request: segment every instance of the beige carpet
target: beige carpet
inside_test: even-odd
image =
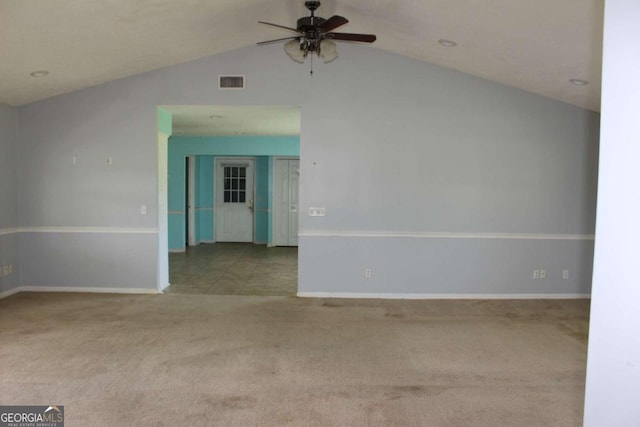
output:
[[[149,296],[23,293],[0,300],[0,404],[65,405],[66,426],[386,426],[579,426],[582,422],[589,302],[581,301],[405,301],[301,299],[282,297],[170,295]]]

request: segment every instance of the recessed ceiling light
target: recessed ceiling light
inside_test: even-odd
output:
[[[43,77],[48,75],[49,73],[49,71],[45,70],[39,70],[37,71],[32,72],[29,74],[33,77]]]
[[[224,117],[217,115],[210,115],[210,117],[209,115],[210,119],[221,119]]]
[[[589,84],[589,82],[585,80],[573,78],[569,79],[570,84],[571,83],[578,86],[584,86]]]
[[[439,39],[438,42],[441,45],[445,47],[454,47],[458,44],[454,41],[445,39]]]

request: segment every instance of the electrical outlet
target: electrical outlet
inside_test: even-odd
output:
[[[147,206],[145,205],[141,205],[140,208],[140,214],[142,215],[146,215],[147,213]]]
[[[371,278],[372,276],[372,269],[365,269],[364,272],[364,277],[367,278]]]
[[[9,274],[9,267],[10,266],[7,265],[3,266],[2,270],[3,276],[8,276]]]
[[[534,270],[533,273],[533,279],[540,279],[540,270]]]
[[[317,217],[324,217],[326,214],[326,208],[312,207],[308,209],[308,216]]]
[[[569,270],[563,270],[563,279],[569,279]]]
[[[547,277],[547,271],[543,269],[541,269],[540,272],[540,279],[546,279]]]

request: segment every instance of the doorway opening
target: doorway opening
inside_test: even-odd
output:
[[[300,113],[296,107],[276,107],[164,106],[172,115],[173,130],[167,144],[168,195],[167,202],[169,287],[164,291],[174,293],[242,295],[296,295],[298,274],[298,202],[300,183]]]

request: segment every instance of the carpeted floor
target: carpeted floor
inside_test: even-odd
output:
[[[166,294],[155,296],[22,293],[0,300],[0,404],[65,405],[66,426],[453,426],[581,426],[582,417],[589,304],[586,300],[556,301],[411,301],[300,299],[296,298]]]

